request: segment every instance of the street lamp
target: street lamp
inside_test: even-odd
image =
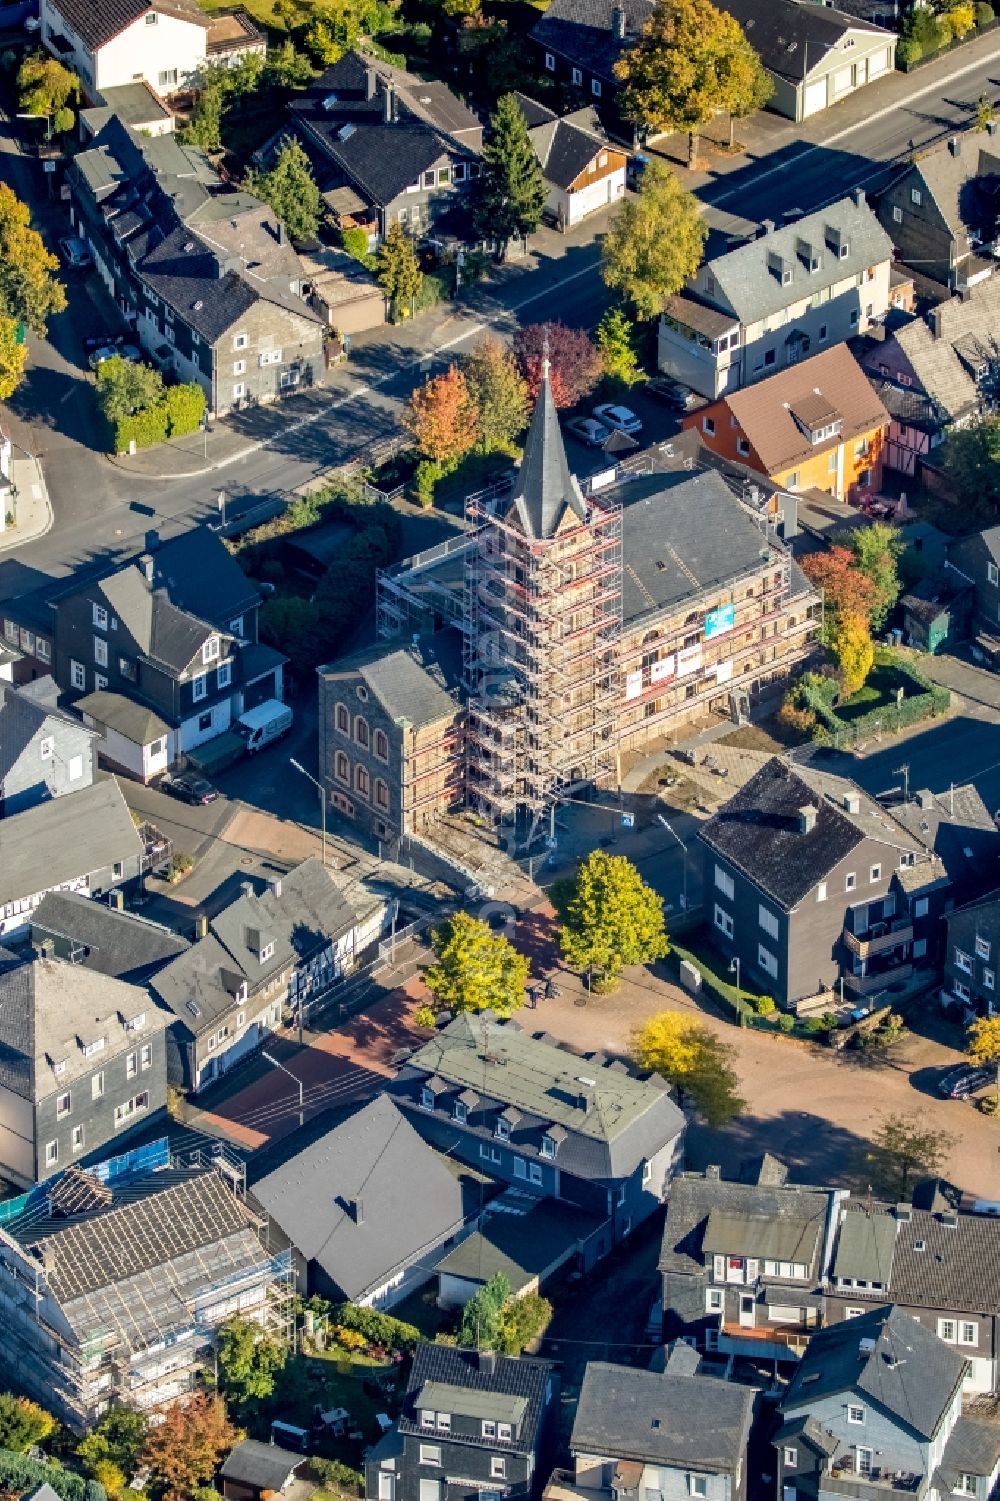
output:
[[[285,1065],[267,1052],[262,1050],[261,1057],[278,1069],[287,1074],[297,1086],[299,1101],[299,1126],[304,1125],[304,1102],[302,1081],[295,1076]]]
[[[737,1009],[740,1020],[740,1026],[744,1026],[744,1018],[741,1004],[740,983],[740,958],[737,956],[730,961],[729,969],[730,973],[735,972],[736,978],[735,986],[736,992]]]
[[[683,854],[683,884],[682,907],[686,912],[688,905],[687,863],[688,853],[688,847],[676,832],[668,821],[662,814],[657,813],[658,820],[666,829],[680,846]]]
[[[326,793],[321,783],[294,758],[289,758],[289,763],[315,786],[319,794],[321,810],[322,846],[322,862],[325,868],[327,863],[326,816]]]

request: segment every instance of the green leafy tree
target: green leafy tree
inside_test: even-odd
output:
[[[0,183],[0,315],[26,326],[39,337],[46,336],[48,316],[64,310],[67,304],[63,287],[53,276],[59,262],[47,250],[39,234],[31,227],[29,210],[6,183]]]
[[[128,1480],[139,1466],[148,1427],[146,1416],[142,1412],[116,1404],[103,1414],[94,1427],[76,1447],[76,1457],[86,1473],[103,1485],[110,1495],[120,1494],[116,1477],[122,1477],[121,1491],[125,1489]]]
[[[482,171],[475,211],[477,224],[484,237],[497,241],[499,258],[503,259],[510,241],[516,237],[523,239],[537,229],[545,206],[546,192],[540,164],[531,143],[525,118],[513,94],[506,94],[500,97],[490,123],[490,133],[482,154]]]
[[[497,1273],[466,1303],[458,1331],[457,1339],[459,1346],[479,1350],[498,1350],[502,1314],[511,1292],[510,1283],[502,1273]]]
[[[695,273],[701,261],[707,230],[697,199],[682,187],[675,174],[661,161],[654,159],[646,166],[636,197],[623,200],[604,239],[602,250],[602,273],[605,283],[628,299],[640,320],[659,316],[666,298],[678,292]]]
[[[949,432],[936,453],[950,483],[956,500],[960,503],[968,518],[984,519],[995,517],[1000,510],[1000,417],[986,416],[966,427]]]
[[[639,1068],[659,1074],[689,1098],[709,1126],[725,1125],[742,1112],[746,1105],[739,1093],[739,1080],[734,1067],[735,1050],[704,1025],[678,1012],[668,1011],[654,1016],[637,1031],[633,1040],[632,1055]]]
[[[686,131],[689,135],[690,162],[695,162],[697,133],[718,113],[744,114],[768,99],[773,88],[757,56],[735,18],[711,4],[711,0],[658,0],[636,44],[624,50],[613,68],[622,85],[622,108],[626,117],[655,131]]]
[[[500,1352],[511,1355],[520,1355],[531,1342],[542,1335],[550,1322],[553,1310],[550,1302],[534,1291],[522,1295],[509,1297],[501,1310],[497,1332],[497,1346]]]
[[[146,411],[163,399],[164,389],[162,377],[155,368],[144,363],[134,363],[116,355],[100,364],[97,371],[97,391],[98,403],[105,418],[113,425],[122,419]]]
[[[298,141],[290,136],[282,141],[272,167],[266,171],[250,170],[244,182],[245,188],[270,206],[293,241],[305,241],[315,238],[319,224],[320,212],[320,194],[307,155]]]
[[[496,452],[511,453],[518,438],[527,425],[530,407],[528,386],[509,347],[494,335],[486,335],[474,348],[465,373],[469,394],[477,414],[477,449],[484,454]]]
[[[854,565],[861,574],[870,580],[874,589],[874,597],[868,619],[872,631],[877,632],[882,629],[901,592],[902,585],[899,573],[899,561],[904,545],[898,529],[887,523],[876,521],[865,527],[859,527],[851,532],[849,546],[854,555]]]
[[[221,82],[214,76],[204,81],[199,88],[188,123],[180,133],[181,139],[207,153],[216,153],[222,150],[222,121],[224,98]]]
[[[434,950],[437,961],[425,974],[424,979],[438,1006],[456,1014],[490,1009],[499,1017],[507,1017],[523,1005],[530,971],[529,961],[513,947],[505,935],[493,932],[488,924],[460,910],[434,933]]]
[[[264,82],[273,87],[291,92],[305,87],[316,74],[309,58],[303,53],[297,50],[289,38],[268,53],[264,71]]]
[[[571,967],[587,972],[590,986],[597,972],[605,988],[614,982],[625,966],[652,962],[670,952],[665,930],[662,898],[645,883],[634,865],[625,856],[611,856],[598,848],[580,863],[574,876],[554,884],[551,895],[560,923],[558,934],[562,955]]]
[[[24,1397],[15,1396],[9,1393],[0,1393],[0,1448],[23,1454],[33,1445],[41,1443],[52,1436],[58,1426],[55,1418],[38,1404]]]
[[[246,1409],[250,1403],[263,1401],[272,1395],[278,1373],[283,1369],[288,1357],[288,1348],[265,1336],[258,1324],[236,1318],[228,1321],[220,1327],[217,1350],[220,1388],[226,1397],[240,1410]]]
[[[311,20],[302,37],[303,45],[311,60],[322,68],[335,64],[344,55],[345,46],[338,33],[336,25],[329,16],[319,13]]]
[[[622,308],[608,307],[596,330],[596,342],[600,351],[604,373],[609,378],[630,387],[645,378],[639,360],[635,345],[635,327]]]
[[[77,75],[46,53],[37,52],[27,55],[19,68],[17,77],[18,95],[18,108],[20,113],[47,117],[52,129],[62,131],[73,128],[74,118],[72,107],[79,99],[79,81]],[[54,117],[64,109],[70,117],[69,125],[56,125]]]
[[[398,222],[393,222],[379,248],[376,257],[376,274],[379,285],[396,314],[407,314],[421,288],[423,277],[412,240]]]
[[[955,1137],[929,1124],[917,1114],[892,1113],[884,1118],[869,1144],[856,1159],[856,1175],[861,1186],[870,1186],[876,1194],[892,1202],[908,1202],[914,1183],[925,1177],[935,1177],[941,1174],[955,1145]]]

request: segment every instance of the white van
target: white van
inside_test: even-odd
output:
[[[248,753],[252,754],[279,739],[292,728],[293,716],[291,707],[273,698],[247,711],[236,720],[232,729],[244,741]]]

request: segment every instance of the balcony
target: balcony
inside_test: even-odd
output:
[[[799,1358],[804,1354],[814,1329],[808,1329],[800,1325],[744,1326],[738,1323],[722,1322],[717,1337],[717,1348],[724,1352],[767,1355],[766,1346],[781,1346],[791,1358]]]
[[[884,989],[910,979],[914,972],[913,965],[907,961],[897,965],[862,975],[854,975],[845,973],[843,979],[845,988],[855,995],[861,997],[869,997]]]
[[[844,1467],[838,1471],[822,1475],[819,1479],[818,1492],[820,1497],[840,1497],[853,1498],[857,1501],[888,1501],[894,1496],[913,1498],[922,1495],[926,1488],[924,1477],[910,1473],[889,1471],[883,1474],[879,1467],[873,1467],[869,1474],[865,1475]]]
[[[904,943],[912,942],[914,934],[912,921],[907,916],[888,923],[876,923],[869,931],[869,935],[864,937],[858,936],[845,927],[843,936],[845,943],[849,950],[863,960],[867,960],[871,956],[886,952]]]

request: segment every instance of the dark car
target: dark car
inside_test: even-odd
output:
[[[697,406],[702,399],[695,391],[668,377],[655,377],[646,383],[644,389],[647,394],[682,412],[687,412]]]
[[[951,1069],[939,1080],[938,1091],[944,1098],[959,1099],[967,1099],[978,1091],[995,1082],[996,1074],[993,1068],[964,1064]]]
[[[187,803],[194,805],[206,805],[217,799],[220,793],[205,779],[189,774],[172,775],[168,773],[163,776],[159,784],[160,790]]]

